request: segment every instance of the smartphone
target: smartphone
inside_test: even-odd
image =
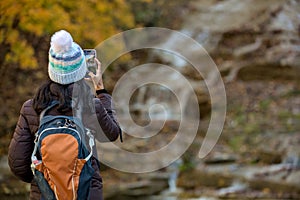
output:
[[[95,58],[97,57],[96,52],[96,50],[94,49],[85,49],[83,50],[84,52],[85,58],[87,66],[88,71],[93,73],[96,74],[97,66],[97,62],[96,64]]]

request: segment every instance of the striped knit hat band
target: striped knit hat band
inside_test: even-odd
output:
[[[67,84],[75,82],[83,79],[87,71],[84,53],[80,46],[73,41],[73,39],[69,33],[63,30],[57,32],[52,36],[51,41],[51,46],[49,52],[49,58],[48,71],[50,79],[55,82],[62,84]]]

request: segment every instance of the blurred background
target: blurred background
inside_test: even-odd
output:
[[[199,159],[197,155],[208,127],[210,116],[210,100],[207,88],[198,86],[195,90],[201,113],[201,122],[194,142],[179,161],[157,172],[142,174],[130,174],[117,171],[102,164],[102,174],[104,181],[104,199],[270,199],[300,199],[300,99],[300,2],[296,0],[191,0],[120,0],[54,1],[7,0],[0,2],[0,159],[0,199],[24,199],[28,197],[29,185],[22,183],[12,176],[7,165],[7,149],[17,121],[20,109],[24,101],[32,97],[37,88],[47,79],[48,52],[51,35],[58,30],[65,29],[71,33],[75,41],[83,48],[93,48],[106,39],[123,31],[139,27],[163,27],[182,32],[202,45],[216,63],[224,81],[227,97],[227,113],[223,131],[219,141],[210,154],[205,159]],[[139,64],[155,62],[169,65],[177,69],[191,82],[201,82],[204,78],[197,74],[191,65],[183,62],[175,62],[163,53],[156,53],[149,49],[131,51],[109,65],[104,75],[104,84],[111,93],[116,83],[123,74]],[[164,88],[160,88],[156,85],[151,85],[146,89],[139,89],[133,95],[130,105],[130,111],[136,123],[143,124],[149,121],[143,110],[138,105],[152,103],[145,100],[157,95],[153,103],[163,101],[172,102],[177,100]],[[140,141],[125,135],[125,141],[121,146],[128,151],[142,152],[162,146],[173,138],[179,126],[176,117],[171,116],[155,139]],[[177,44],[171,37],[164,39],[170,43]],[[186,49],[193,55],[193,49]],[[170,108],[175,108],[171,103]]]

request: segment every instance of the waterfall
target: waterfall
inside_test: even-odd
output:
[[[170,173],[168,181],[169,189],[170,192],[175,193],[177,190],[177,184],[176,184],[178,176],[180,169],[181,164],[182,166],[182,159],[179,158],[179,159],[173,162],[168,168],[168,170]]]

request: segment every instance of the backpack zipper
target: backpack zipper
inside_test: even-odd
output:
[[[37,142],[39,143],[40,141],[41,136],[47,131],[49,130],[60,129],[67,129],[65,128],[73,130],[78,136],[80,140],[81,141],[82,141],[81,138],[80,134],[76,129],[65,127],[58,127],[56,128],[47,128],[42,131],[38,136]]]

